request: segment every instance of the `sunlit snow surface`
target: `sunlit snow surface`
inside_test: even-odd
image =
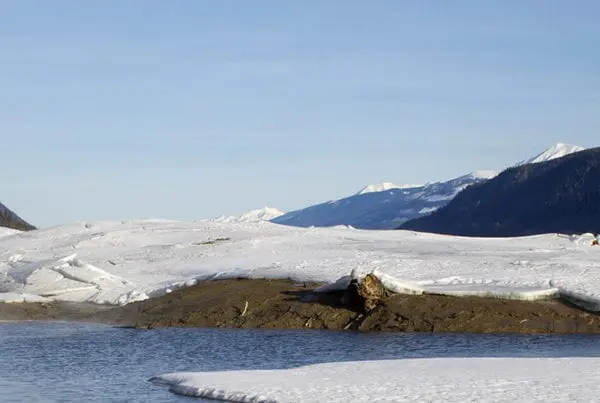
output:
[[[16,234],[21,232],[21,231],[9,228],[4,227],[0,227],[0,238],[7,236]]]
[[[493,239],[463,238],[402,231],[365,231],[346,228],[296,228],[267,223],[174,222],[153,220],[149,221],[78,223],[47,229],[18,233],[0,238],[0,293],[25,294],[70,301],[122,304],[164,294],[179,287],[194,285],[199,279],[214,278],[249,277],[292,278],[298,280],[318,280],[333,283],[342,278],[337,284],[341,287],[348,283],[351,273],[358,277],[375,270],[390,288],[419,293],[423,291],[454,294],[481,294],[533,299],[560,291],[595,302],[600,301],[600,270],[597,265],[600,257],[600,247],[591,246],[592,236],[570,236],[553,234],[523,238]]]
[[[596,401],[600,392],[600,376],[598,370],[600,359],[596,358],[439,358],[435,359],[410,359],[383,361],[331,363],[281,370],[269,370],[166,374],[152,379],[154,382],[167,384],[173,392],[184,395],[238,402],[415,402],[501,402],[534,401],[555,402],[576,401],[585,402]]]

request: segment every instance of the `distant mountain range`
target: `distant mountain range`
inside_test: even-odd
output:
[[[464,199],[463,190],[469,187],[467,195],[474,189],[480,189],[480,184],[498,183],[496,179],[506,177],[506,172],[513,172],[511,168],[496,178],[496,172],[486,171],[473,172],[447,181],[428,183],[421,185],[398,185],[388,182],[366,186],[352,196],[319,204],[287,213],[270,207],[251,211],[240,216],[219,216],[212,221],[235,223],[269,221],[279,224],[303,227],[323,227],[343,225],[363,229],[395,229],[401,227],[435,232],[465,234],[502,234],[523,233],[524,229],[514,228],[504,222],[500,223],[495,231],[481,223],[481,229],[474,229],[475,222],[479,220],[475,215],[462,217],[471,220],[468,226],[459,226],[448,217],[460,217],[457,212],[460,208],[458,202],[449,204],[460,193],[459,201]],[[584,148],[568,144],[558,143],[532,158],[520,162],[512,167],[518,167],[550,161],[582,151]],[[20,230],[34,230],[34,226],[28,223],[0,202],[0,226]],[[562,184],[569,189],[577,189],[589,198],[592,190],[576,188],[567,183]],[[529,168],[525,168],[523,175],[530,175]],[[514,202],[500,197],[507,205]],[[471,204],[468,214],[475,214]],[[524,192],[533,200],[538,200],[531,194]],[[592,169],[589,161],[585,169]],[[439,224],[432,224],[436,220],[441,220]],[[532,227],[532,231],[536,232],[538,227]],[[447,205],[447,209],[439,210]]]
[[[7,207],[4,204],[0,203],[0,227],[4,227],[9,228],[26,231],[35,229],[35,227],[25,221]]]
[[[414,219],[402,225],[401,229],[465,236],[500,237],[509,237],[548,233],[564,233],[568,234],[592,232],[596,233],[600,232],[600,147],[573,153],[557,159],[541,160],[535,163],[509,168],[491,180],[471,186],[459,194],[448,204],[430,215]]]
[[[275,208],[265,207],[265,208],[253,210],[241,215],[237,216],[221,216],[213,219],[210,221],[229,223],[246,223],[253,222],[268,221],[280,216],[285,213]]]
[[[369,185],[354,195],[344,198],[319,204],[284,214],[270,221],[279,224],[302,227],[317,227],[347,225],[362,229],[395,229],[407,221],[430,214],[449,203],[456,195],[469,186],[486,181],[496,176],[497,172],[487,171],[478,171],[443,182],[428,183],[423,185],[397,185],[387,182],[380,185]],[[532,158],[522,161],[516,165],[552,160],[582,150],[582,147],[562,143],[558,143]]]

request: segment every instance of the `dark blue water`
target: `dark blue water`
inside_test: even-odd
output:
[[[537,336],[498,335],[438,334],[365,334],[344,332],[242,330],[204,329],[166,329],[144,330],[115,328],[104,325],[38,322],[0,323],[0,402],[193,402],[198,400],[172,395],[167,388],[147,382],[150,377],[166,372],[280,368],[327,362],[434,357],[581,357],[600,356],[600,337],[580,335],[566,336],[541,335]]]

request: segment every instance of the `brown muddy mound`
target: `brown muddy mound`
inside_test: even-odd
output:
[[[341,306],[344,293],[315,294],[311,290],[319,284],[298,283],[288,280],[259,280],[233,279],[227,280],[205,281],[196,286],[182,289],[161,297],[114,308],[84,306],[69,304],[0,304],[0,319],[47,319],[91,321],[144,328],[152,328],[169,326],[290,329],[323,329],[372,331],[526,333],[600,333],[600,316],[580,310],[558,301],[540,301],[534,302],[475,297],[456,297],[433,295],[386,295],[374,309],[366,313]]]
[[[204,282],[196,286],[180,290],[159,298],[144,301],[102,313],[98,316],[120,324],[149,328],[167,326],[297,329],[318,329],[376,331],[455,332],[578,333],[600,333],[600,317],[556,301],[540,301],[534,302],[475,297],[456,297],[433,295],[401,295],[395,294],[384,297],[381,304],[368,313],[348,309],[342,305],[343,292],[324,294],[316,294],[311,291],[319,284],[298,283],[288,280],[258,280],[237,279]]]

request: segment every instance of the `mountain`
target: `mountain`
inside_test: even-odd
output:
[[[285,213],[275,208],[265,207],[265,208],[253,210],[239,216],[221,216],[216,218],[210,221],[218,222],[229,223],[246,223],[253,222],[268,221],[278,217]]]
[[[275,223],[299,227],[348,225],[363,229],[394,229],[404,222],[422,214],[430,213],[448,202],[461,190],[470,185],[486,179],[494,173],[487,172],[477,172],[444,182],[439,182],[411,188],[397,188],[379,192],[372,192],[355,195],[345,198],[320,204],[285,214],[270,221]]]
[[[26,231],[35,229],[36,228],[19,217],[19,216],[4,205],[0,202],[0,227],[3,227]]]
[[[509,168],[493,179],[467,188],[447,205],[429,216],[417,218],[402,225],[402,229],[466,236],[509,237],[548,233],[572,233],[600,232],[600,147],[573,153],[557,159]]]
[[[444,206],[461,191],[471,185],[485,181],[495,176],[496,172],[488,171],[477,171],[448,181],[431,183],[413,187],[409,185],[377,191],[377,185],[368,186],[355,195],[337,200],[319,204],[284,214],[270,221],[278,224],[302,227],[323,227],[341,225],[349,225],[356,228],[365,229],[395,229],[405,222],[431,213]],[[581,147],[567,145],[560,143],[553,146],[531,159],[523,162],[550,160],[574,151],[578,151]]]

